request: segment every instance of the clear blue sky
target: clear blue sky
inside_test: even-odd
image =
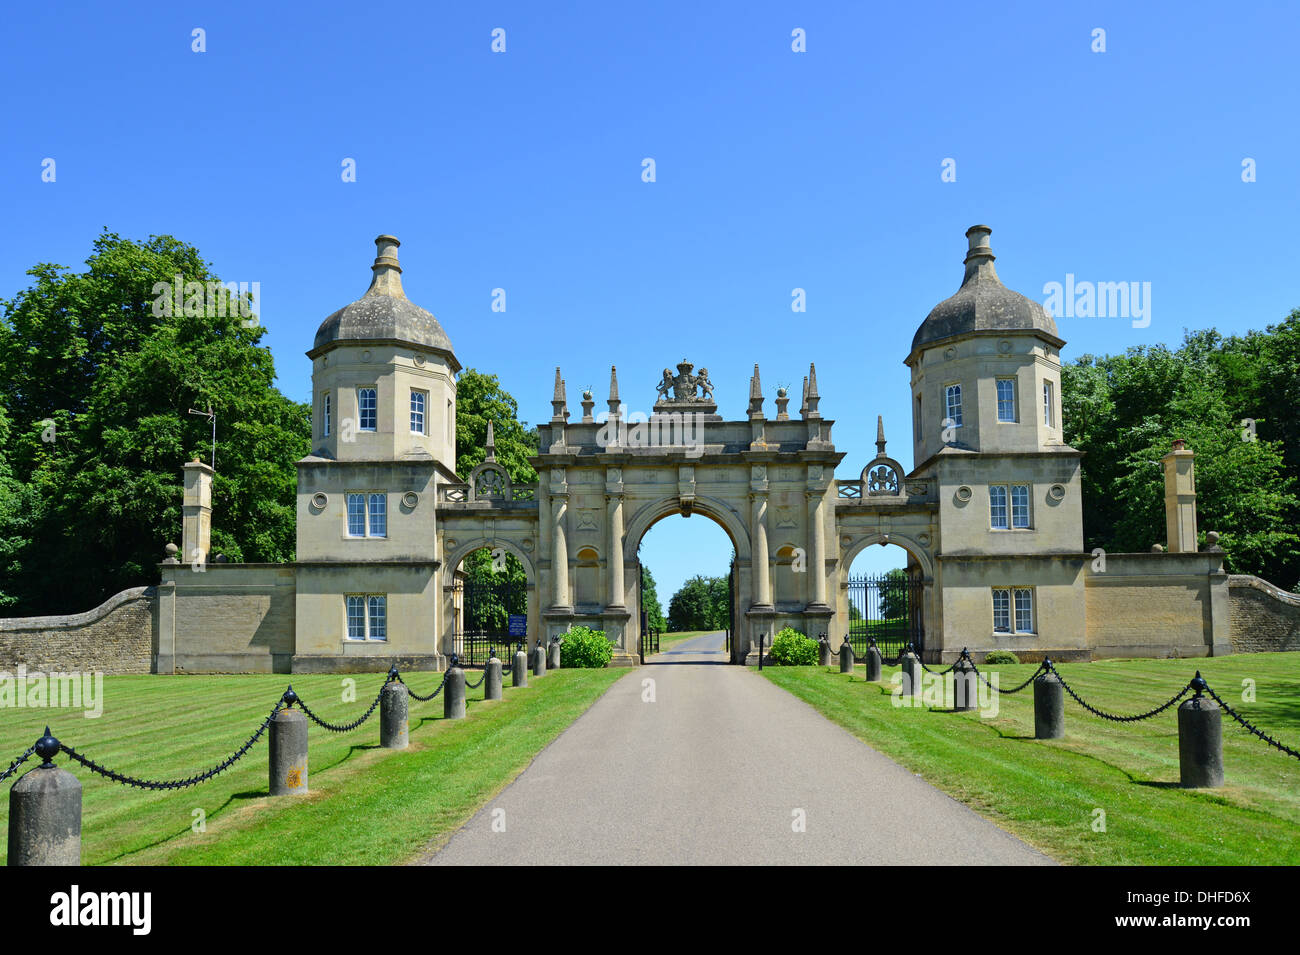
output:
[[[261,282],[261,312],[284,392],[308,399],[307,350],[319,321],[366,289],[375,234],[399,236],[408,295],[440,317],[464,365],[498,373],[530,423],[547,418],[554,365],[562,364],[572,398],[589,383],[601,398],[614,362],[630,409],[649,408],[661,369],[684,356],[709,367],[723,413],[742,416],[751,366],[760,363],[769,401],[779,383],[797,388],[810,360],[817,361],[823,412],[835,420],[842,476],[854,476],[873,452],[875,416],[883,413],[893,453],[910,467],[906,352],[916,325],[959,285],[967,226],[988,223],[1003,281],[1040,301],[1047,281],[1150,281],[1152,324],[1136,330],[1127,319],[1062,319],[1066,357],[1181,339],[1184,327],[1239,332],[1279,320],[1300,303],[1296,280],[1300,162],[1296,4],[876,4],[854,3],[456,4],[229,3],[19,4],[6,11],[0,54],[8,94],[0,119],[0,296],[13,295],[37,260],[80,266],[102,226],[131,238],[167,232],[199,247],[224,280]],[[677,519],[648,534],[643,552],[666,598],[691,573],[725,573],[729,544],[712,523]],[[807,290],[807,314],[790,311],[794,287]],[[806,30],[807,53],[791,52],[792,29]],[[1242,183],[1241,161],[1256,160],[1258,182]],[[507,292],[506,314],[489,310],[495,287]],[[193,28],[206,30],[207,53],[191,52]],[[357,160],[357,182],[340,181],[345,157]],[[491,52],[491,30],[506,30],[506,53]],[[657,182],[641,182],[644,157],[657,161]],[[56,182],[40,181],[44,158],[56,159]],[[943,159],[956,159],[956,182],[941,182]],[[1096,27],[1106,30],[1106,53],[1090,51]]]

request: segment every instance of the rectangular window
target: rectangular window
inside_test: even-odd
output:
[[[366,594],[345,595],[347,623],[347,639],[385,641],[387,637],[386,595]]]
[[[1032,633],[1034,629],[1032,598],[1032,590],[1025,588],[1016,588],[1014,592],[1015,628],[1017,632],[1026,633]]]
[[[946,387],[945,392],[946,412],[947,418],[952,419],[952,427],[962,427],[962,402],[961,387],[958,383]]]
[[[1043,380],[1043,410],[1044,414],[1043,421],[1044,425],[1049,428],[1054,427],[1054,390],[1052,381]]]
[[[377,397],[376,390],[372,388],[363,388],[358,390],[358,410],[359,416],[358,429],[364,431],[377,431]]]
[[[322,398],[323,424],[323,436],[329,436],[331,429],[331,397],[329,392],[324,392]]]
[[[410,432],[417,434],[425,434],[425,426],[427,399],[427,393],[412,390],[410,400]]]
[[[386,496],[381,493],[370,493],[369,498],[369,524],[367,536],[372,537],[386,537]]]
[[[1016,528],[1030,528],[1029,501],[1029,485],[1012,485],[1010,489],[1011,495],[1011,527]]]
[[[347,624],[347,638],[353,640],[364,640],[366,635],[365,597],[358,595],[350,595],[345,598],[346,602]]]
[[[914,416],[915,426],[915,438],[917,442],[921,441],[923,434],[922,397],[918,394],[915,399],[915,412]]]
[[[1017,422],[1016,407],[1016,378],[1000,378],[996,380],[997,416],[998,422]]]
[[[996,588],[992,590],[993,602],[993,627],[995,632],[1002,633],[1010,633],[1010,591],[1006,589]]]
[[[368,623],[369,629],[368,638],[372,640],[386,640],[387,635],[386,626],[386,597],[382,595],[372,595],[368,597],[369,612]]]
[[[347,531],[349,537],[366,537],[366,522],[365,495],[358,493],[348,493],[346,497],[347,511]]]
[[[1004,485],[991,485],[989,489],[990,513],[990,526],[995,529],[1008,529],[1008,487]]]

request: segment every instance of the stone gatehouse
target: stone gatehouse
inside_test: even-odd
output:
[[[961,286],[921,322],[909,351],[912,467],[909,473],[888,452],[883,423],[877,422],[877,454],[846,465],[824,414],[814,366],[808,368],[796,409],[783,389],[769,400],[756,365],[744,392],[714,385],[707,370],[683,359],[656,382],[637,382],[634,405],[656,397],[651,416],[628,414],[615,368],[600,413],[589,391],[571,409],[563,371],[555,368],[550,419],[541,425],[536,485],[516,486],[495,459],[490,428],[485,463],[466,476],[456,473],[456,374],[462,366],[440,321],[404,296],[396,238],[380,235],[367,293],[323,321],[307,354],[313,369],[313,451],[298,463],[297,562],[269,566],[209,561],[212,469],[197,461],[184,465],[184,538],[160,566],[151,626],[151,667],[158,672],[336,672],[443,666],[457,646],[459,565],[482,547],[515,555],[526,575],[526,640],[533,645],[583,623],[607,632],[619,666],[635,662],[640,634],[637,547],[647,530],[667,515],[687,514],[718,523],[734,545],[732,661],[755,663],[758,643],[788,625],[838,644],[856,619],[849,598],[849,569],[857,553],[874,544],[895,543],[907,551],[910,625],[927,661],[952,661],[961,650],[1011,649],[1024,659],[1221,654],[1233,647],[1229,581],[1218,548],[1197,549],[1193,452],[1174,441],[1164,460],[1168,540],[1147,553],[1094,555],[1083,550],[1079,452],[1063,441],[1060,397],[1061,337],[1045,308],[1000,283],[985,225],[970,228]],[[1251,591],[1249,614],[1268,603]]]

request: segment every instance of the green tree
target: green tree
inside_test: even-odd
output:
[[[1272,424],[1278,395],[1293,393],[1300,353],[1294,312],[1285,325],[1241,338],[1223,338],[1214,329],[1186,334],[1181,348],[1135,347],[1121,355],[1097,357],[1086,355],[1063,368],[1062,389],[1066,441],[1086,453],[1083,468],[1084,546],[1115,551],[1145,551],[1165,538],[1161,458],[1177,437],[1196,453],[1198,525],[1202,532],[1218,530],[1228,572],[1257,574],[1289,588],[1300,571],[1300,538],[1295,531],[1300,502],[1294,494],[1296,473],[1283,444],[1290,422]],[[1242,421],[1255,418],[1260,425],[1252,435]]]
[[[10,582],[22,614],[87,610],[123,588],[155,582],[165,543],[180,541],[182,462],[211,458],[211,424],[187,411],[212,407],[217,416],[217,470],[213,488],[213,549],[237,560],[276,562],[294,558],[296,473],[294,462],[310,451],[309,407],[284,397],[274,386],[275,370],[269,350],[258,345],[265,328],[241,314],[237,303],[196,249],[168,235],[135,242],[106,231],[96,239],[84,273],[42,262],[29,271],[35,284],[0,304],[0,400],[12,416],[12,476],[25,486],[24,517],[30,532]],[[203,296],[187,298],[177,310],[167,292],[176,274],[185,282],[202,282]]]
[[[884,620],[906,620],[909,615],[909,592],[906,587],[909,579],[906,570],[901,568],[895,568],[888,571],[883,575],[885,580],[880,597],[880,613]]]
[[[642,607],[646,615],[647,625],[652,631],[663,632],[667,629],[667,623],[657,591],[656,583],[648,567],[641,565],[641,595]]]
[[[729,579],[725,577],[708,577],[696,575],[685,582],[670,600],[668,619],[669,630],[676,632],[695,630],[713,630],[724,629],[729,626]]]

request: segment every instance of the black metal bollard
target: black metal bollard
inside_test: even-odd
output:
[[[502,662],[496,656],[493,648],[485,668],[485,700],[500,700],[502,696]]]
[[[1056,739],[1064,737],[1064,689],[1060,680],[1051,668],[1050,658],[1044,660],[1044,672],[1035,679],[1033,685],[1034,703],[1035,739]]]
[[[43,761],[41,765],[27,772],[11,787],[9,801],[8,866],[80,866],[82,798],[82,786],[73,774],[56,766],[52,761],[60,750],[59,741],[52,736],[47,725],[44,736],[36,743],[36,753]]]
[[[460,667],[457,654],[452,654],[449,668],[446,674],[443,693],[444,703],[444,717],[448,719],[457,719],[464,718],[466,714],[466,691],[464,670]]]
[[[409,741],[409,690],[403,683],[393,679],[381,689],[380,712],[380,743],[382,748],[399,749],[407,748]],[[395,667],[389,674],[395,678],[396,674]]]
[[[976,709],[978,700],[975,671],[969,662],[963,649],[963,653],[953,668],[954,688],[954,710],[960,712],[968,711]]]
[[[839,651],[839,667],[840,673],[852,673],[856,663],[854,650],[846,634]]]
[[[758,646],[759,655],[758,662],[758,669],[761,671],[764,667],[764,647],[766,635],[766,631],[759,635]]]
[[[869,644],[865,657],[866,674],[865,678],[867,682],[879,682],[882,674],[882,658],[879,650],[873,639]]]
[[[291,706],[298,698],[290,685],[283,697],[284,707],[278,711],[269,726],[269,794],[273,796],[302,795],[308,793],[308,723],[306,715]]]
[[[907,650],[902,656],[900,661],[903,678],[903,696],[919,697],[922,691],[921,682],[921,674],[922,670],[919,659],[909,644]]]
[[[533,675],[537,677],[545,676],[547,669],[547,655],[546,644],[540,636],[533,654]]]
[[[528,662],[527,655],[521,644],[514,656],[512,668],[512,686],[515,688],[527,687],[528,671]]]
[[[818,642],[819,648],[818,666],[830,666],[832,650],[827,635],[822,633]]]
[[[548,652],[548,659],[547,668],[553,670],[557,670],[561,668],[561,639],[557,637],[550,644]]]
[[[1192,682],[1195,696],[1179,705],[1178,712],[1180,778],[1181,785],[1186,788],[1213,788],[1222,786],[1224,782],[1222,743],[1221,709],[1213,700],[1202,695],[1207,685],[1198,670]]]

